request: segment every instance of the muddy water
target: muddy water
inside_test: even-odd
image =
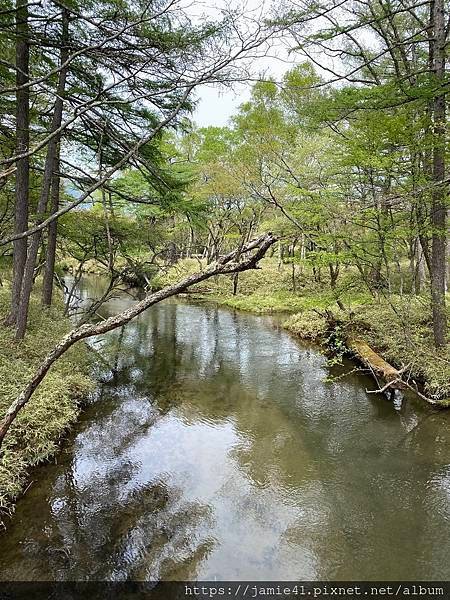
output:
[[[66,443],[57,462],[34,471],[32,488],[19,503],[15,517],[7,532],[0,536],[0,579],[122,580],[127,579],[450,579],[450,413],[436,413],[412,398],[398,407],[381,397],[364,393],[373,381],[357,374],[332,383],[324,381],[331,374],[323,356],[313,349],[302,345],[268,319],[218,308],[173,301],[157,305],[126,327],[93,342],[111,368],[104,371],[105,381]],[[134,300],[125,295],[110,302],[103,312],[111,315]],[[93,283],[87,280],[83,288],[84,295],[93,294]]]

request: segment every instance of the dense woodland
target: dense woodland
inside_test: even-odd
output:
[[[448,126],[447,109],[450,6],[447,0],[347,0],[286,2],[270,7],[222,10],[207,19],[179,0],[135,0],[3,1],[0,16],[0,91],[1,187],[0,191],[1,287],[8,300],[2,327],[11,348],[35,336],[29,307],[33,297],[47,311],[64,290],[67,302],[57,313],[72,312],[79,325],[60,341],[4,412],[0,441],[54,363],[77,341],[122,325],[154,303],[196,285],[196,291],[243,302],[261,285],[260,297],[275,297],[268,309],[277,311],[279,297],[284,297],[283,309],[294,310],[298,299],[311,299],[307,307],[350,319],[359,305],[382,306],[401,324],[406,365],[410,342],[416,355],[431,352],[440,378],[438,387],[444,388],[449,363],[446,294],[450,280],[448,253]],[[197,128],[192,118],[199,85],[230,85],[252,82],[251,96],[224,127]],[[148,294],[133,310],[100,323],[92,319],[101,304],[121,286],[141,285]],[[93,300],[87,314],[77,315],[76,284],[87,270],[107,277],[106,294]],[[253,72],[258,57],[276,54],[283,45],[293,65],[280,80]],[[418,323],[405,321],[405,306],[414,306]],[[252,280],[248,272],[261,261],[262,268]]]

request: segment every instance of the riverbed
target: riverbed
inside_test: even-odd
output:
[[[382,396],[365,393],[375,382],[359,372],[333,381],[328,380],[353,366],[330,369],[324,356],[316,348],[301,343],[280,327],[278,320],[173,299],[155,306],[126,326],[92,342],[105,364],[99,376],[99,388],[66,441],[55,464],[45,465],[33,471],[31,488],[19,502],[12,523],[0,537],[0,578],[4,580],[175,580],[196,579],[379,580],[450,579],[450,412],[437,412],[414,397],[395,405]],[[136,300],[123,293],[102,308],[103,316],[114,314]],[[93,294],[93,284],[87,278],[81,289],[85,295]]]

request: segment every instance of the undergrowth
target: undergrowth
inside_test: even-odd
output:
[[[35,393],[27,406],[21,411],[4,440],[0,457],[0,520],[13,511],[14,503],[26,484],[30,467],[50,458],[57,450],[60,439],[77,418],[81,402],[94,387],[90,376],[92,360],[85,345],[79,344],[71,348],[53,367]],[[14,342],[14,329],[0,325],[0,418],[20,392],[48,352],[70,328],[70,321],[62,315],[62,304],[56,302],[56,306],[46,310],[41,309],[38,288],[31,299],[29,325],[25,340],[19,343]],[[10,288],[4,284],[0,289],[0,322],[7,315],[10,301]]]
[[[353,304],[350,310],[344,311],[337,309],[332,311],[333,316],[340,325],[343,339],[350,334],[359,336],[388,362],[397,368],[407,367],[407,371],[417,380],[422,383],[426,394],[440,399],[444,405],[450,397],[450,342],[443,348],[438,350],[434,347],[432,333],[431,310],[428,299],[424,297],[394,297],[362,304]],[[327,319],[318,315],[315,311],[307,310],[289,318],[284,325],[288,330],[301,337],[321,342],[325,340],[327,329]]]

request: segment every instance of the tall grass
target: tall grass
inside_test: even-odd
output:
[[[34,395],[32,400],[20,414],[5,438],[0,457],[0,520],[13,511],[14,502],[22,491],[27,481],[29,468],[53,456],[57,450],[60,439],[77,418],[81,401],[87,397],[94,384],[91,378],[92,359],[85,345],[80,344],[73,347],[62,359],[57,362]],[[62,315],[62,302],[57,300],[55,307],[45,310],[40,306],[38,288],[31,299],[29,327],[25,340],[19,343],[14,342],[14,331],[0,324],[0,419],[52,346],[70,329],[70,321]],[[10,287],[5,284],[0,288],[0,322],[9,311]]]

